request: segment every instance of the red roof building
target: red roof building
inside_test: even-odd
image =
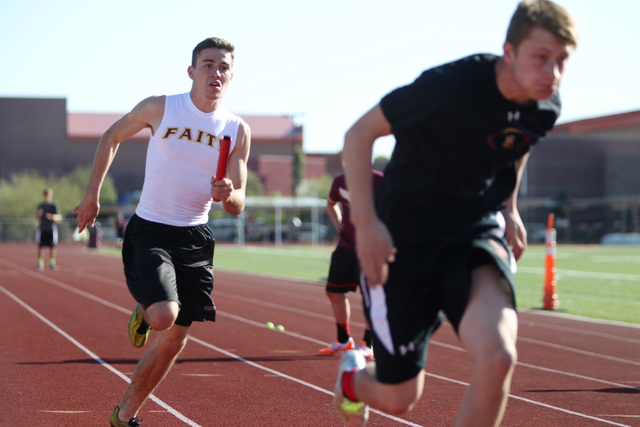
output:
[[[64,174],[81,165],[91,165],[99,139],[110,126],[124,115],[120,114],[66,113],[66,99],[12,98],[0,98],[0,178],[9,178],[12,174],[33,170],[46,174]],[[287,196],[292,194],[292,176],[281,171],[282,162],[288,162],[290,171],[295,148],[302,147],[303,132],[301,126],[297,126],[291,116],[272,116],[242,115],[251,128],[252,142],[248,167],[262,179],[267,195],[277,193]],[[145,129],[119,146],[119,151],[109,171],[119,192],[134,191],[142,188],[147,144],[151,134],[149,129]],[[327,173],[320,159],[309,159],[306,169],[310,178],[317,178]]]

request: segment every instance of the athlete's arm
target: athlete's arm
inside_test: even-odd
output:
[[[508,243],[513,247],[513,252],[517,261],[520,258],[526,248],[527,242],[527,233],[519,213],[517,206],[517,197],[523,172],[530,154],[526,153],[523,157],[518,160],[516,165],[517,175],[517,182],[513,193],[506,201],[506,206],[503,211],[506,222],[506,227],[505,231]]]
[[[72,212],[78,214],[77,219],[79,232],[83,231],[87,225],[93,226],[100,208],[99,199],[100,191],[108,170],[115,156],[120,143],[132,137],[144,128],[149,127],[155,132],[161,121],[164,113],[165,96],[147,98],[134,107],[131,111],[113,124],[103,135],[98,145],[95,156],[89,184],[82,201]]]
[[[375,211],[372,188],[373,187],[371,168],[372,148],[376,138],[391,134],[391,126],[379,105],[376,106],[359,119],[346,133],[343,155],[345,164],[345,172],[350,195],[350,218],[355,227],[356,235],[356,249],[361,268],[370,286],[376,287],[385,283],[388,275],[388,263],[394,260],[395,250],[391,236],[386,227],[378,218]]]
[[[240,118],[240,124],[236,138],[236,143],[229,157],[227,172],[227,177],[221,180],[217,180],[215,176],[211,179],[212,188],[211,193],[212,198],[221,200],[222,206],[225,211],[232,215],[237,215],[243,212],[245,206],[247,173],[247,163],[250,151],[251,137],[250,127]]]
[[[342,232],[343,226],[342,219],[342,215],[337,202],[329,197],[327,199],[327,213],[333,224],[338,233]]]

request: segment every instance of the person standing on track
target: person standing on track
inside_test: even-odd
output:
[[[36,242],[38,247],[37,252],[37,260],[36,271],[44,271],[44,259],[42,253],[44,247],[49,247],[49,266],[52,271],[57,271],[58,269],[56,262],[56,249],[58,241],[58,235],[57,224],[61,222],[62,218],[57,204],[52,201],[53,193],[52,189],[48,188],[43,191],[44,202],[39,205],[36,212],[36,218],[39,222],[39,225],[36,236]]]
[[[525,250],[526,232],[516,206],[517,192],[530,147],[546,134],[560,114],[559,87],[568,58],[578,43],[577,23],[565,9],[548,0],[526,0],[518,4],[508,29],[502,57],[481,53],[427,70],[412,84],[392,91],[352,126],[345,136],[345,170],[351,197],[351,219],[356,229],[356,250],[366,281],[363,293],[374,336],[375,362],[366,362],[359,352],[347,351],[341,359],[333,404],[350,426],[365,425],[369,407],[397,416],[411,409],[422,395],[428,339],[441,323],[441,310],[452,324],[471,360],[471,379],[455,419],[455,426],[498,426],[504,414],[516,359],[517,320],[514,282],[515,262]],[[375,139],[393,133],[397,143],[375,198],[371,197],[370,157]]]
[[[190,92],[178,95],[150,97],[142,101],[107,130],[98,145],[89,186],[81,203],[75,210],[80,231],[94,223],[99,211],[99,194],[104,178],[120,144],[145,128],[151,128],[152,134],[148,148],[143,189],[135,214],[127,223],[122,252],[127,286],[137,303],[129,322],[129,338],[134,346],[141,347],[146,343],[150,328],[158,330],[157,339],[137,364],[127,391],[109,419],[112,427],[139,426],[137,415],[146,400],[168,372],[186,343],[189,327],[193,321],[215,321],[216,308],[212,300],[214,239],[207,224],[212,199],[221,200],[223,210],[232,215],[239,215],[244,209],[248,159],[250,147],[250,129],[242,119],[222,108],[221,101],[233,77],[234,45],[220,38],[208,38],[199,43],[193,51],[188,74],[193,83]],[[232,137],[226,179],[215,177],[222,136]]]
[[[326,294],[331,303],[337,326],[337,338],[327,347],[319,350],[320,354],[331,355],[344,351],[354,349],[361,351],[365,357],[369,358],[373,357],[371,330],[369,326],[365,329],[363,340],[357,345],[350,334],[350,315],[351,309],[349,301],[346,296],[347,292],[355,291],[360,285],[360,270],[355,250],[355,233],[353,225],[350,220],[350,197],[346,185],[344,174],[339,174],[333,181],[327,201],[327,212],[334,226],[339,233],[339,241],[332,255],[326,289]],[[375,192],[383,175],[381,172],[372,169],[373,181],[373,192]]]

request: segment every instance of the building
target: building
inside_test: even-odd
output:
[[[559,241],[598,241],[603,234],[612,233],[640,232],[640,111],[625,113],[559,124],[540,142],[533,149],[524,174],[519,196],[520,211],[526,224],[536,224],[539,228],[543,226],[549,213],[556,214]]]
[[[520,191],[519,202],[525,223],[543,226],[550,211],[558,217],[559,237],[566,240],[589,240],[610,232],[640,232],[640,123],[640,110],[556,125],[546,138],[534,147],[526,169]],[[123,115],[106,114],[66,113],[66,99],[22,98],[0,98],[0,178],[7,179],[13,174],[34,170],[44,174],[64,174],[81,165],[91,165],[98,141],[105,130]],[[278,194],[289,197],[292,193],[292,176],[294,152],[302,148],[303,128],[295,125],[292,117],[243,115],[252,130],[252,145],[248,166],[263,182],[266,195]],[[149,130],[144,130],[121,145],[110,171],[119,193],[142,189],[147,142],[150,135]],[[318,179],[325,175],[335,176],[342,172],[339,154],[305,154],[305,178]]]
[[[32,170],[45,174],[65,174],[82,165],[91,165],[99,139],[109,126],[120,118],[122,114],[67,113],[65,99],[29,98],[0,98],[0,178],[7,179],[14,174]],[[289,197],[292,193],[293,154],[297,147],[302,149],[303,133],[302,127],[295,125],[292,116],[268,116],[242,115],[252,129],[252,144],[248,167],[262,179],[266,195],[278,193]],[[151,130],[145,129],[120,146],[109,173],[113,177],[117,190],[121,193],[142,189],[147,145]],[[336,155],[315,155],[306,157],[306,179],[318,179],[327,173],[327,160]]]

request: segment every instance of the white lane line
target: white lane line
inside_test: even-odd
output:
[[[578,271],[561,269],[563,270],[558,270],[558,274],[565,276],[579,277],[583,278],[598,279],[623,280],[628,281],[640,282],[640,275],[624,274]],[[546,270],[544,268],[532,267],[518,266],[518,272],[538,274],[544,274]]]
[[[571,352],[589,356],[597,358],[609,360],[621,363],[633,365],[640,366],[640,362],[637,362],[629,360],[606,355],[591,352],[577,349],[561,345],[555,344],[533,339],[522,337],[518,337],[518,341],[521,341],[543,346],[549,347],[569,352]]]
[[[0,290],[28,311],[57,332],[101,365],[128,383],[130,383],[130,379],[112,366],[103,360],[60,328],[24,302],[23,301],[0,285]],[[149,398],[167,411],[188,425],[194,427],[201,427],[201,426],[183,415],[173,408],[152,394]]]
[[[636,339],[624,337],[607,333],[594,332],[588,330],[569,327],[558,326],[535,321],[521,320],[519,323],[519,327],[528,326],[526,327],[544,328],[559,331],[569,332],[573,334],[578,334],[591,336],[635,344],[640,344],[640,339]]]
[[[533,404],[538,405],[563,412],[580,416],[587,418],[601,421],[612,425],[616,425],[624,427],[630,427],[625,425],[613,423],[606,420],[602,420],[588,416],[589,415],[578,413],[531,400],[517,396],[509,395],[509,397],[527,402]],[[554,373],[562,374],[570,376],[576,376],[580,378],[597,382],[614,385],[626,388],[636,389],[637,388],[620,384],[608,382],[601,380],[588,377],[577,376],[577,375],[561,371],[554,371]],[[468,383],[428,373],[425,374],[454,383],[468,386]],[[265,326],[260,323],[241,318],[238,316],[226,314],[223,314],[236,319],[236,320],[243,319],[246,323],[250,323],[261,328]],[[459,351],[466,351],[462,348],[432,341],[433,344]],[[70,291],[74,292],[74,290],[84,296],[89,295],[82,291],[76,290],[70,286],[64,285],[64,288]],[[548,368],[537,367],[533,365],[521,364],[524,366],[545,371]],[[302,337],[301,335],[296,334],[286,331],[282,332],[295,336]],[[32,272],[21,267],[15,266],[22,270],[28,271],[30,274]],[[130,311],[120,308],[120,310],[130,314]],[[38,274],[34,274],[35,277],[47,277]],[[332,393],[323,389],[323,393],[332,394]],[[391,416],[380,412],[380,414],[384,416],[391,417]],[[220,349],[223,354],[227,354],[225,350]],[[316,341],[306,337],[304,338],[310,341]],[[287,374],[282,374],[283,377],[287,378]],[[239,359],[245,360],[238,356],[234,356]],[[308,314],[308,312],[301,312],[301,314]],[[263,367],[266,371],[270,368]],[[283,306],[278,306],[277,308],[285,307]],[[98,300],[105,301],[100,299],[98,297]],[[50,283],[58,285],[57,283]],[[193,338],[190,335],[189,338]],[[316,389],[316,386],[312,387]],[[404,422],[404,420],[398,419],[400,420]],[[378,411],[373,412],[379,413]]]
[[[335,322],[335,318],[333,316],[329,316],[315,313],[279,304],[267,302],[263,300],[236,295],[229,293],[221,291],[214,291],[213,296],[219,295],[240,301],[246,302],[259,305],[265,307],[275,308],[280,310],[315,318]]]
[[[262,300],[234,295],[229,293],[218,291],[217,294],[223,296],[237,300],[250,303],[294,313],[310,317],[331,321],[331,322],[335,321],[333,317],[310,312],[308,311],[290,307],[279,304],[266,302]],[[560,350],[577,353],[608,360],[634,365],[640,366],[640,362],[637,362],[624,359],[576,349],[569,347],[545,342],[524,337],[518,337],[518,340],[544,346],[552,347]],[[352,324],[360,326],[366,326],[363,324],[359,324],[356,322],[352,322]],[[429,341],[437,345],[438,341]]]
[[[576,315],[563,312],[560,312],[549,310],[531,309],[519,308],[518,311],[539,316],[543,316],[566,319],[578,322],[593,323],[603,325],[624,327],[634,329],[640,329],[640,324],[608,320],[591,318]]]
[[[530,364],[518,361],[516,366],[521,366],[536,370],[538,370],[556,374],[568,376],[585,380],[628,389],[640,391],[640,388],[631,386],[626,384],[618,383],[572,373]],[[467,353],[464,348],[448,344],[440,343],[441,342],[432,341],[428,344],[431,344],[452,350]]]
[[[535,405],[545,407],[549,409],[555,410],[579,417],[593,420],[601,422],[607,424],[622,427],[630,427],[632,426],[617,423],[607,420],[584,414],[547,404],[522,397],[509,394],[509,398],[510,398],[526,402]],[[469,386],[470,384],[462,381],[454,380],[448,378],[433,374],[427,373],[425,371],[425,375],[445,381],[454,383],[465,386]]]
[[[315,385],[299,379],[261,365],[250,361],[206,342],[189,335],[189,339],[197,343],[235,359],[248,364],[258,369],[263,370],[279,377],[284,378],[323,393],[333,397],[333,392],[329,391]],[[370,408],[370,411],[403,424],[415,427],[422,427],[419,425],[402,419]]]
[[[110,365],[105,362],[81,344],[20,300],[0,285],[0,290],[12,298],[78,347],[99,363],[129,383],[130,379]],[[252,362],[189,335],[191,340],[235,359],[240,360],[254,367],[267,371],[271,373],[333,396],[333,392],[321,388],[285,374]],[[129,315],[132,312],[102,299],[67,285],[54,279],[30,271],[19,266],[14,266],[27,273],[66,290],[123,312]],[[178,418],[187,424],[193,427],[202,427],[187,418],[153,395],[150,398]],[[421,427],[421,426],[385,413],[374,410],[370,410],[382,416],[413,427]],[[283,333],[318,343],[327,344],[301,335],[285,331],[280,332]],[[264,325],[252,321],[248,321],[260,327],[264,327]],[[239,318],[236,316],[227,314],[228,317]]]

